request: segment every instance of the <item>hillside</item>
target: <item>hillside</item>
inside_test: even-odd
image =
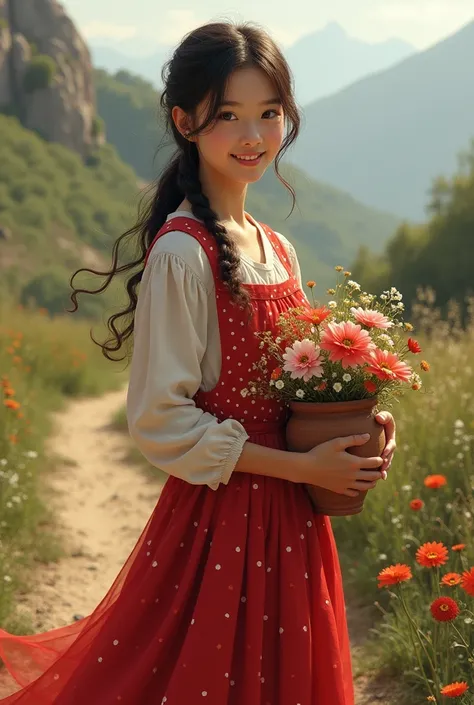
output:
[[[456,167],[457,155],[474,135],[474,94],[472,76],[474,60],[474,21],[457,33],[427,50],[413,55],[394,67],[359,81],[335,95],[315,102],[305,109],[305,128],[291,158],[312,176],[349,192],[357,199],[374,207],[415,219],[422,219],[432,180],[441,173],[453,173]]]
[[[287,235],[296,244],[303,266],[304,277],[320,280],[322,289],[332,283],[332,267],[340,262],[349,267],[360,245],[365,245],[375,252],[381,252],[386,241],[393,234],[398,222],[394,216],[373,210],[359,203],[348,194],[311,179],[299,169],[287,165],[283,171],[296,189],[298,205],[289,220],[285,220],[291,208],[291,201],[284,188],[270,172],[252,188],[249,193],[248,209],[257,218]],[[171,152],[164,138],[164,130],[157,117],[158,94],[151,84],[126,72],[119,72],[114,77],[101,70],[95,70],[98,111],[105,122],[108,139],[113,143],[122,159],[130,164],[144,180],[149,181],[159,172]],[[160,142],[165,146],[153,160]]]
[[[60,145],[46,142],[32,132],[21,126],[15,118],[0,115],[0,262],[0,297],[11,295],[24,300],[29,296],[38,295],[38,303],[54,312],[62,310],[68,303],[68,280],[74,269],[85,265],[94,268],[108,267],[112,242],[132,221],[138,189],[135,175],[132,169],[121,162],[112,146],[106,144],[84,164],[79,155]],[[96,315],[103,304],[99,304],[99,298],[86,297],[80,315]],[[106,301],[113,304],[114,296],[112,291]]]

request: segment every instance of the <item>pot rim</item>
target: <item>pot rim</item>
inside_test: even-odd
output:
[[[289,406],[292,411],[311,413],[339,413],[356,409],[367,410],[372,409],[378,404],[378,396],[355,400],[347,400],[332,402],[316,402],[290,401]]]

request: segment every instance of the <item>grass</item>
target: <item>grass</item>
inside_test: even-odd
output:
[[[422,357],[430,361],[431,368],[425,377],[427,393],[409,394],[393,412],[397,422],[398,449],[387,482],[379,484],[368,496],[362,514],[333,521],[347,587],[363,605],[373,605],[371,638],[364,650],[376,666],[403,677],[409,693],[437,698],[432,702],[444,703],[449,701],[438,693],[441,685],[456,681],[467,681],[474,689],[474,598],[459,586],[447,587],[439,583],[446,572],[462,573],[474,566],[473,520],[474,514],[474,370],[472,364],[472,352],[474,344],[474,322],[472,315],[466,330],[462,330],[454,310],[450,324],[442,323],[430,305],[426,303],[417,306],[425,328],[433,332],[416,336],[423,348]],[[459,633],[453,633],[453,625],[435,622],[428,607],[440,595],[450,596],[458,602],[462,612],[453,622]],[[425,568],[416,561],[416,551],[426,542],[439,542],[448,548],[448,560],[439,568]],[[377,575],[384,568],[398,563],[407,564],[412,569],[413,579],[384,590],[377,588]],[[447,484],[436,489],[425,486],[424,479],[430,475],[443,475]],[[411,509],[410,501],[421,498],[423,505],[421,509]],[[452,545],[466,544],[462,551],[452,551]],[[435,673],[430,669],[428,654],[433,658]],[[432,692],[423,676],[423,669],[431,683]],[[408,608],[410,619],[405,612],[404,602]],[[467,646],[458,645],[464,640]]]
[[[0,624],[11,633],[25,633],[28,629],[24,622],[20,624],[13,616],[15,594],[30,589],[29,580],[36,561],[47,562],[58,559],[62,553],[61,542],[55,531],[54,519],[41,492],[46,473],[54,471],[54,463],[45,454],[45,440],[51,432],[51,412],[60,409],[68,398],[100,394],[108,389],[120,387],[124,382],[123,375],[102,357],[99,349],[89,341],[89,324],[62,317],[50,318],[46,312],[0,307]]]

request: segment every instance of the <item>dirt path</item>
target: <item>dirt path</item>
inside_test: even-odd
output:
[[[70,623],[76,614],[85,616],[91,613],[106,593],[135,544],[159,497],[160,485],[158,481],[148,478],[145,473],[125,461],[130,445],[128,436],[111,428],[110,423],[115,413],[125,403],[125,391],[121,390],[96,398],[75,401],[56,416],[56,429],[48,444],[48,452],[62,459],[57,469],[49,475],[47,483],[48,501],[57,518],[58,530],[63,534],[66,554],[59,562],[39,566],[31,593],[20,597],[18,610],[25,611],[32,617],[35,631],[44,631]],[[387,684],[377,684],[364,677],[356,678],[356,705],[368,705],[376,702],[382,705],[391,705],[386,696],[389,691]],[[351,632],[355,642],[359,642],[360,621],[357,615],[350,615]]]

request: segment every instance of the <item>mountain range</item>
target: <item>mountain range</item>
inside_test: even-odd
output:
[[[314,177],[349,192],[357,199],[371,206],[417,220],[422,219],[433,179],[439,175],[449,175],[457,168],[457,153],[467,148],[474,135],[474,82],[472,76],[474,61],[474,20],[454,34],[426,50],[415,54],[392,67],[358,81],[334,95],[316,101],[305,108],[305,125],[299,140],[289,158]]]
[[[369,43],[349,36],[342,26],[335,22],[330,22],[325,28],[303,37],[284,51],[295,78],[296,94],[298,102],[302,105],[335,92],[364,76],[382,70],[415,52],[415,48],[407,42],[396,38],[378,43]],[[91,43],[92,56],[95,66],[113,73],[123,69],[141,76],[152,82],[157,88],[161,87],[160,71],[163,64],[172,52],[172,47],[158,47],[156,51],[149,56],[135,55],[120,50],[119,46],[103,45]]]

